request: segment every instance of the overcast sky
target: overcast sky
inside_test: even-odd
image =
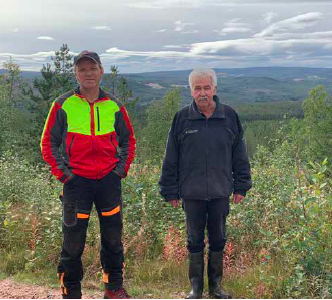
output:
[[[121,73],[187,69],[204,66],[222,68],[273,66],[332,67],[332,1],[315,0],[311,1],[307,0],[76,0],[0,0],[0,66],[11,57],[24,70],[40,70],[43,64],[51,61],[51,56],[66,42],[73,54],[86,50],[96,51],[101,57],[105,69],[108,73],[111,65],[117,65]]]

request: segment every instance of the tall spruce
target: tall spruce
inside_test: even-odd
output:
[[[117,66],[113,65],[111,67],[111,93],[114,95],[116,95],[117,77],[118,78],[119,71]]]
[[[55,87],[54,85],[55,95],[57,94],[60,95],[65,93],[69,90],[73,89],[75,85],[73,67],[73,55],[70,54],[70,50],[67,44],[63,44],[60,48],[60,50],[55,52],[55,57],[51,57],[54,63],[55,68],[54,72],[55,76]]]
[[[8,70],[7,71],[9,72],[4,75],[3,74],[3,79],[4,79],[8,89],[8,97],[9,101],[13,101],[15,91],[15,87],[18,87],[20,79],[19,74],[20,74],[20,70],[19,65],[18,65],[14,63],[11,57],[10,57],[9,61],[3,63],[3,68]]]

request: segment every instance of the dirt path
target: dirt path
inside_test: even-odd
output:
[[[9,279],[4,280],[0,281],[0,299],[57,299],[61,298],[60,288],[57,289],[53,288],[46,288],[41,286],[25,284],[15,282]],[[88,290],[90,291],[83,290],[83,298],[88,299],[103,299],[103,291]]]

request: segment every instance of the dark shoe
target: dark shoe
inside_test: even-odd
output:
[[[125,289],[124,287],[115,290],[111,290],[107,289],[105,290],[104,299],[128,299],[132,298],[130,296]]]
[[[72,293],[62,294],[62,298],[65,299],[81,299],[82,297],[82,296],[81,292],[77,293]]]
[[[231,295],[225,293],[221,287],[221,282],[223,274],[223,252],[218,252],[210,251],[209,253],[208,266],[208,276],[209,290],[209,294],[210,298],[217,299],[232,299]]]
[[[196,253],[189,253],[189,277],[191,284],[191,288],[192,288],[190,292],[187,296],[186,299],[201,299],[202,297],[204,281],[203,282],[204,274],[204,255],[203,250],[202,252]]]

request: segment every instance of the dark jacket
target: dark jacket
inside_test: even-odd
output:
[[[243,137],[243,130],[237,113],[229,106],[220,103],[218,97],[214,96],[216,107],[212,116],[208,119],[198,111],[196,104],[194,101],[189,105],[177,112],[174,118],[169,134],[166,148],[166,152],[162,168],[162,174],[159,182],[161,195],[167,200],[178,199],[198,199],[207,200],[217,198],[229,197],[232,192],[245,195],[247,190],[251,188],[250,166]]]

